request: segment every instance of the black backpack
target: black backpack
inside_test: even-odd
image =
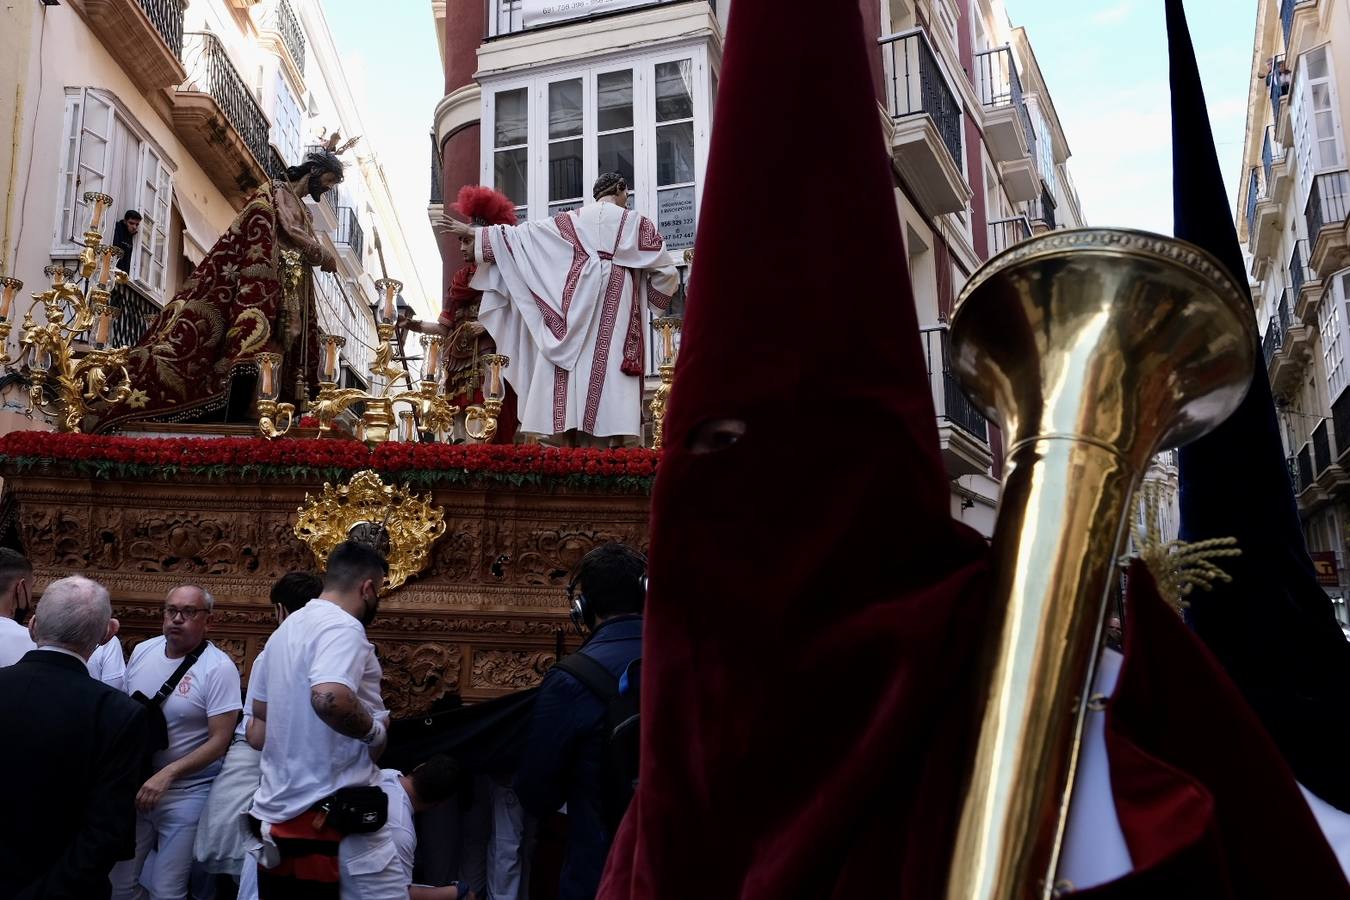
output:
[[[639,710],[641,657],[632,661],[617,680],[601,663],[580,651],[564,658],[556,664],[574,677],[605,703],[607,709],[601,771],[601,808],[605,826],[611,837],[615,834],[636,790],[639,771]]]

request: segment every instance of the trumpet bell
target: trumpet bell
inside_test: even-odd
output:
[[[1176,240],[1140,232],[1100,229],[1054,231],[1015,246],[978,270],[962,293],[951,327],[952,367],[967,393],[1004,431],[1007,448],[1000,505],[993,541],[994,603],[978,666],[984,691],[978,745],[971,766],[948,883],[947,900],[1006,900],[1051,896],[1110,579],[1134,489],[1155,452],[1197,438],[1223,421],[1243,400],[1257,356],[1257,335],[1246,292],[1204,251]]]

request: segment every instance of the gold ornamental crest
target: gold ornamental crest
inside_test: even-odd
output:
[[[386,484],[375,471],[366,470],[356,473],[347,484],[336,486],[325,482],[321,495],[315,500],[307,493],[294,530],[297,536],[311,548],[322,571],[330,551],[345,540],[353,539],[373,543],[386,557],[390,568],[384,591],[396,589],[425,566],[430,549],[445,532],[444,509],[431,504],[430,497],[414,494],[404,487]]]

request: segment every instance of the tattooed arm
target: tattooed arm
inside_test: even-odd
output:
[[[342,684],[328,682],[314,685],[311,690],[311,704],[314,711],[324,723],[340,734],[362,741],[368,737],[373,727],[372,717],[359,701],[354,692]]]

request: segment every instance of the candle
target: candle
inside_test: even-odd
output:
[[[325,360],[323,370],[323,380],[329,382],[336,382],[338,348],[335,340],[328,340],[325,344]]]
[[[412,443],[417,441],[417,432],[414,414],[410,411],[400,412],[400,418],[399,441]]]
[[[100,231],[103,215],[111,199],[107,194],[89,192],[85,194],[83,198],[86,202],[92,203],[89,231],[94,232]]]
[[[396,317],[395,302],[395,297],[392,290],[386,290],[383,318],[383,322],[389,323],[394,322]]]
[[[669,327],[663,329],[663,363],[668,364],[673,360],[674,352],[673,328]]]
[[[260,394],[269,398],[273,391],[273,384],[274,376],[272,359],[268,358],[270,354],[259,357],[260,373],[261,379]]]
[[[23,282],[13,278],[0,278],[0,320],[8,321],[15,296],[22,287]]]
[[[501,371],[500,364],[494,361],[490,367],[490,387],[489,396],[496,398],[501,397],[503,394],[501,383]]]
[[[106,345],[109,341],[112,318],[111,310],[107,307],[99,307],[98,316],[95,338],[95,344],[101,346]]]
[[[442,343],[439,339],[432,336],[424,336],[423,341],[426,352],[424,365],[423,380],[430,381],[436,381],[439,367],[439,359]]]

